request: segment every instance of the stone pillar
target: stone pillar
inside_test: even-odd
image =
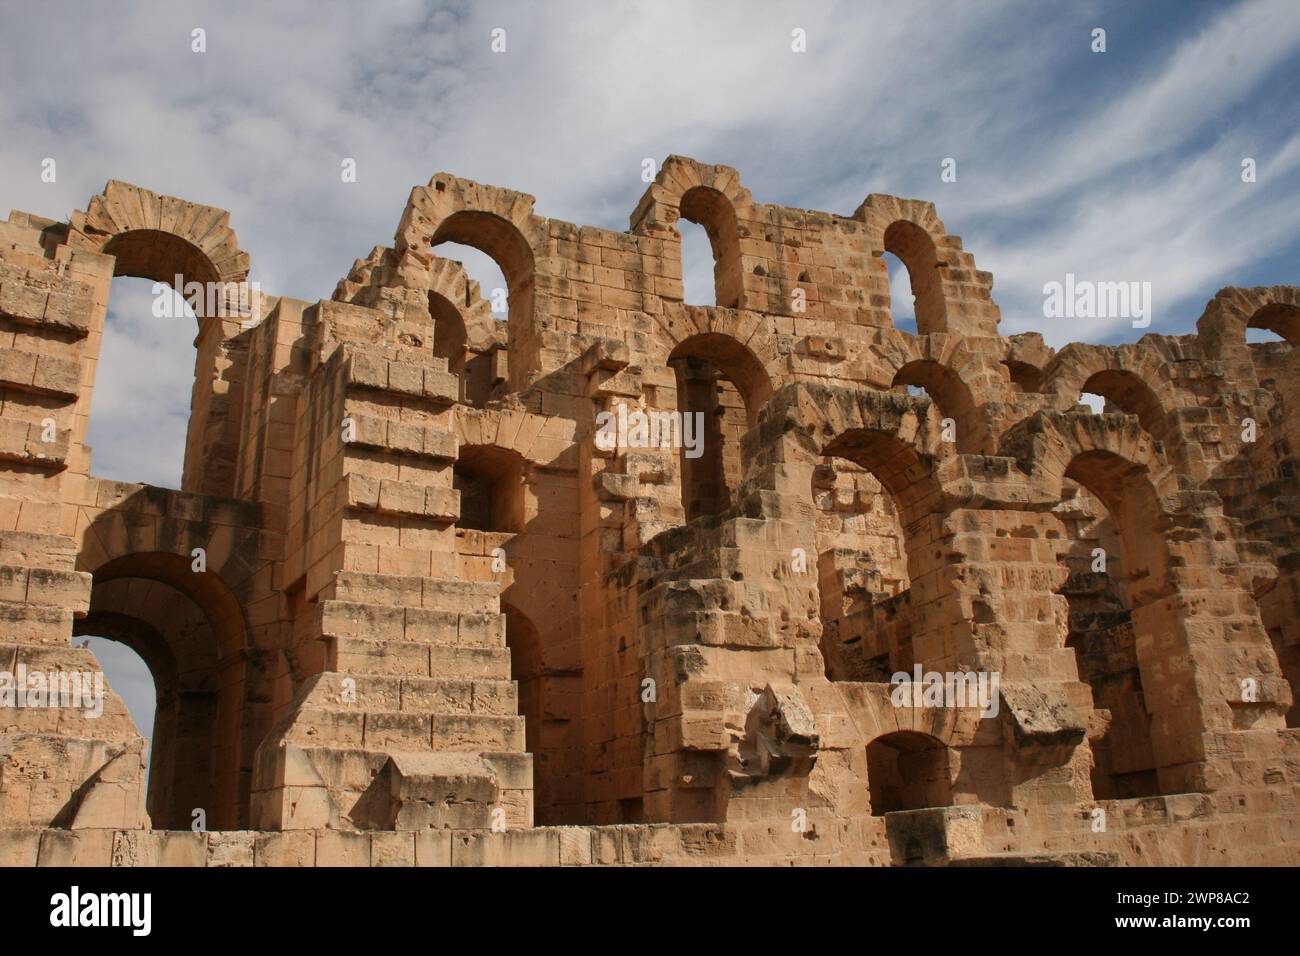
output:
[[[0,226],[6,247],[0,255],[0,380],[6,398],[0,425],[0,657],[0,826],[137,828],[144,825],[145,745],[119,696],[104,681],[98,662],[90,650],[71,646],[74,616],[84,615],[89,607],[91,575],[76,571],[75,508],[64,503],[80,498],[89,459],[83,443],[93,377],[93,362],[104,321],[112,264],[107,258],[62,247],[54,261],[44,256],[40,237],[49,222],[20,214]],[[60,697],[58,686],[77,674],[101,682],[103,707]]]

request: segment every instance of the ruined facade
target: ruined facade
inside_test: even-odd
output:
[[[235,288],[251,265],[224,212],[114,181],[64,224],[16,211],[0,228],[0,671],[97,671],[79,635],[116,638],[146,659],[159,689],[151,751],[112,691],[100,718],[71,707],[0,707],[0,862],[119,864],[801,863],[891,865],[1036,860],[1065,863],[1300,863],[1300,733],[1294,701],[1300,670],[1300,551],[1296,550],[1300,295],[1295,287],[1223,289],[1186,336],[1145,335],[1136,345],[1046,347],[1038,334],[1001,337],[991,280],[926,202],[871,194],[850,217],[756,203],[732,169],[669,156],[620,233],[537,216],[532,196],[440,173],[412,191],[392,243],[358,260],[327,301],[262,296],[254,320],[230,308],[201,318],[182,491],[98,479],[85,437],[110,289],[116,275]],[[700,454],[662,443],[600,441],[600,414],[623,411],[703,413]],[[717,307],[684,305],[678,219],[702,224],[714,249]],[[994,703],[897,697],[891,675],[915,672],[997,677]],[[504,322],[459,263],[436,254],[443,241],[476,246],[499,263],[509,288]],[[917,335],[893,327],[885,253],[905,263],[914,289]],[[1247,344],[1247,328],[1270,328],[1287,342]],[[1106,397],[1102,415],[1078,404],[1082,392]]]

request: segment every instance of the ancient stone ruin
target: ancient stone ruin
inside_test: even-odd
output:
[[[804,863],[890,865],[1038,861],[1066,864],[1300,863],[1300,737],[1294,687],[1300,674],[1300,552],[1297,548],[1300,294],[1295,287],[1223,289],[1188,336],[1145,335],[1136,345],[1047,348],[1038,333],[1001,337],[992,281],[926,202],[871,194],[849,217],[757,203],[731,169],[671,156],[619,233],[538,216],[531,196],[441,173],[412,191],[391,247],[376,247],[320,302],[256,294],[251,308],[230,308],[251,266],[224,212],[113,180],[64,224],[17,211],[0,228],[0,660],[12,702],[0,709],[0,862],[22,865]],[[223,290],[202,312],[182,491],[97,478],[86,434],[111,283],[117,275]],[[84,634],[121,640],[149,663],[159,696],[150,749],[111,688],[99,717],[78,706],[17,706],[15,675],[99,671]],[[684,305],[678,219],[703,225],[713,248],[718,308]],[[436,248],[444,241],[475,246],[498,262],[508,285],[508,320],[494,317],[489,295]],[[885,253],[906,264],[914,291],[917,335],[894,328]],[[1287,341],[1248,345],[1247,328],[1271,329]],[[1104,414],[1079,404],[1082,392],[1105,396]]]

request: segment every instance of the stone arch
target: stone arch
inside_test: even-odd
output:
[[[525,505],[524,490],[526,462],[518,452],[491,444],[468,444],[460,447],[453,471],[453,486],[460,498],[460,516],[456,524],[460,529],[509,534],[524,531]]]
[[[912,285],[918,334],[923,335],[949,331],[949,306],[944,285],[946,269],[951,265],[945,255],[947,233],[932,203],[872,193],[854,215],[865,222],[866,241],[879,271],[877,282],[886,297],[889,293],[888,275],[883,257],[887,252],[897,256],[908,270]]]
[[[150,486],[100,482],[102,498],[110,500],[107,490],[114,491],[111,507],[84,516],[76,534],[79,543],[76,570],[103,576],[106,570],[130,559],[149,566],[149,576],[164,581],[198,601],[220,609],[225,617],[242,613],[238,596],[246,593],[257,570],[263,566],[261,509],[258,505],[241,501],[204,498]],[[206,571],[192,571],[193,550],[205,549]]]
[[[1114,414],[1092,415],[1069,411],[1040,411],[1014,424],[1003,433],[999,445],[999,455],[1016,458],[1035,482],[1042,482],[1048,495],[1059,499],[1066,464],[1077,456],[1089,452],[1107,452],[1146,474],[1148,483],[1154,488],[1164,490],[1168,484],[1170,469],[1157,443],[1134,416]]]
[[[1206,734],[1241,719],[1234,707],[1239,700],[1231,654],[1214,655],[1216,641],[1225,645],[1250,643],[1267,658],[1273,654],[1238,570],[1241,560],[1230,530],[1224,526],[1218,495],[1205,489],[1193,493],[1182,487],[1154,447],[1155,443],[1131,416],[1040,413],[1004,435],[1003,449],[1017,459],[1038,490],[1059,501],[1064,480],[1077,481],[1106,505],[1119,529],[1140,674],[1150,721],[1155,776],[1160,793],[1214,788],[1208,767],[1216,758]],[[1217,605],[1188,596],[1189,581],[1194,593],[1219,592]],[[1260,712],[1273,721],[1280,705],[1274,697]],[[1221,607],[1241,608],[1227,625]],[[1196,666],[1196,660],[1215,660],[1214,666]]]
[[[1144,429],[1159,440],[1163,440],[1168,432],[1167,414],[1162,402],[1155,392],[1142,377],[1128,370],[1107,369],[1094,373],[1083,384],[1079,392],[1100,395],[1129,414],[1137,418]]]
[[[1159,497],[1167,483],[1170,470],[1154,439],[1133,416],[1084,414],[1076,412],[1039,412],[1009,428],[1002,437],[999,454],[1017,459],[1032,481],[1049,500],[1061,501],[1067,480],[1076,482],[1097,496],[1122,526],[1135,550],[1126,563],[1132,574],[1143,581],[1137,592],[1153,600],[1170,592],[1168,551],[1159,531],[1169,523]]]
[[[187,281],[234,283],[245,282],[250,270],[250,256],[239,248],[237,237],[229,224],[229,212],[160,194],[120,181],[110,180],[102,193],[92,197],[86,211],[73,213],[67,243],[74,248],[116,256],[115,275],[132,275],[171,284],[178,273]]]
[[[888,493],[869,519],[887,540],[856,543],[871,556],[867,568],[884,570],[895,553],[900,575],[905,572],[907,586],[895,594],[882,593],[867,605],[838,620],[826,618],[826,586],[842,587],[832,553],[823,553],[818,545],[818,597],[822,604],[822,648],[828,676],[845,665],[879,671],[877,677],[912,668],[920,657],[929,658],[927,630],[917,609],[927,601],[916,596],[936,591],[936,577],[940,572],[931,547],[940,500],[938,484],[928,459],[896,434],[875,428],[849,428],[822,445],[820,461],[829,464],[840,458],[867,472]],[[882,543],[889,549],[879,559],[875,557]]]
[[[1174,544],[1192,536],[1176,515],[1167,511],[1159,489],[1166,483],[1166,465],[1153,440],[1131,416],[1039,412],[1004,435],[1003,449],[1017,457],[1034,482],[1050,499],[1063,500],[1066,481],[1077,483],[1103,504],[1114,522],[1122,551],[1124,610],[1130,616],[1136,669],[1130,695],[1138,703],[1127,706],[1118,730],[1125,736],[1107,744],[1131,754],[1146,753],[1145,760],[1124,760],[1115,782],[1120,796],[1173,791],[1188,785],[1180,779],[1200,746],[1196,734],[1203,722],[1196,694],[1188,695],[1187,634],[1184,618],[1189,612],[1177,603],[1180,570],[1187,565],[1187,550]],[[1110,673],[1080,658],[1080,676],[1091,681],[1090,673]],[[1101,707],[1107,691],[1094,685],[1095,705]],[[1105,678],[1123,677],[1123,668]]]
[[[1197,322],[1198,339],[1210,358],[1226,360],[1247,355],[1246,332],[1247,328],[1261,328],[1276,332],[1292,346],[1300,345],[1300,286],[1280,286],[1245,288],[1227,287],[1216,293]]]
[[[433,327],[433,356],[447,360],[448,370],[460,379],[460,400],[475,407],[481,407],[506,385],[501,366],[494,356],[499,349],[505,355],[509,347],[506,324],[493,319],[490,303],[481,296],[478,283],[470,278],[458,261],[433,257],[427,276],[427,307]]]
[[[899,258],[907,269],[912,284],[918,333],[923,335],[947,330],[947,311],[939,273],[939,260],[933,238],[921,227],[907,220],[899,220],[885,229],[882,240],[884,248],[882,253],[891,253]]]
[[[928,458],[916,449],[914,445],[889,432],[871,428],[850,428],[822,446],[822,455],[843,457],[870,470],[893,495],[907,519],[919,517],[929,505],[934,503],[940,492],[939,484]]]
[[[491,505],[486,511],[480,508],[479,515],[492,515],[491,519],[478,522],[489,526],[477,529],[493,534],[516,535],[529,530],[529,521],[537,515],[533,480],[541,471],[553,476],[575,471],[576,446],[572,443],[577,423],[567,422],[558,429],[541,417],[518,411],[481,410],[462,405],[454,409],[451,423],[458,449],[453,471],[455,487],[462,492],[460,529],[466,529],[467,494],[477,494]]]
[[[1300,306],[1294,303],[1270,302],[1257,310],[1247,321],[1247,328],[1263,329],[1274,332],[1293,347],[1300,346]]]
[[[149,552],[124,552],[92,568],[78,564],[78,570],[90,572],[96,585],[121,579],[139,579],[159,582],[185,597],[202,610],[213,630],[221,656],[235,657],[248,646],[247,635],[249,630],[244,612],[236,595],[220,574],[210,569],[202,572],[193,571],[190,557],[168,552]]]
[[[1162,597],[1174,589],[1170,576],[1170,560],[1162,533],[1169,525],[1146,466],[1118,453],[1103,448],[1077,451],[1070,459],[1062,476],[1082,486],[1102,501],[1118,525],[1130,576],[1137,580],[1130,592],[1147,601]]]
[[[944,742],[927,733],[911,730],[898,730],[875,737],[867,746],[868,780],[872,816],[882,816],[887,813],[953,805],[953,775],[950,749]]]
[[[939,458],[955,456],[953,446],[942,441],[938,414],[928,399],[866,388],[845,388],[801,381],[782,388],[766,405],[748,439],[747,476],[736,497],[767,515],[766,494],[774,492],[781,498],[776,512],[784,519],[797,521],[796,537],[816,574],[816,586],[807,590],[807,615],[820,622],[823,641],[846,643],[869,630],[879,638],[851,649],[824,642],[823,653],[828,675],[838,680],[947,659],[975,665],[978,654],[967,629],[937,623],[965,620],[969,615],[942,577],[950,573],[933,544],[942,537],[947,505],[938,472]],[[840,458],[868,473],[878,485],[854,487],[855,509],[861,493],[875,496],[877,486],[888,493],[888,508],[876,499],[862,499],[865,512],[880,516],[877,538],[894,527],[891,561],[880,565],[822,549],[824,545],[872,555],[882,542],[866,541],[852,528],[843,542],[819,535],[819,471]],[[905,569],[907,587],[878,587],[879,599],[836,602],[836,592],[822,589],[836,584],[836,575],[856,576],[858,565],[870,579],[873,571],[884,577]]]
[[[464,180],[446,173],[437,173],[427,186],[413,189],[396,235],[395,244],[399,275],[411,271],[404,261],[412,257],[417,265],[437,257],[432,248],[445,241],[477,248],[495,261],[505,277],[508,288],[511,391],[525,386],[529,372],[538,366],[540,345],[535,313],[535,263],[548,238],[547,221],[533,214],[534,198],[525,194]]]
[[[720,211],[735,218],[747,212],[753,204],[751,193],[741,185],[738,170],[722,165],[708,165],[688,157],[672,154],[665,158],[651,184],[647,187],[630,218],[631,232],[640,235],[655,235],[672,238],[674,224],[683,214],[683,197],[700,188],[707,190],[708,195],[697,196],[696,202],[724,202],[727,208]],[[694,209],[698,214],[704,210]]]
[[[678,453],[682,504],[688,520],[725,510],[732,503],[732,494],[743,474],[742,437],[754,426],[760,410],[771,394],[771,379],[759,358],[738,340],[720,332],[701,332],[676,343],[665,363],[673,370],[676,381],[676,411],[695,417],[704,427],[691,432],[701,436],[698,456],[683,443]]]
[[[182,487],[220,496],[234,493],[234,466],[239,446],[239,409],[243,379],[244,347],[236,341],[246,322],[263,308],[259,292],[246,284],[250,266],[250,256],[240,249],[226,211],[189,202],[114,180],[89,202],[87,210],[71,216],[67,241],[68,246],[115,257],[113,277],[134,276],[174,286],[179,275],[182,287],[175,289],[194,307],[199,319],[189,431],[186,443]],[[97,363],[98,353],[85,356]]]
[[[776,335],[761,315],[752,312],[684,306],[678,303],[666,303],[663,313],[656,316],[656,353],[663,356],[663,364],[667,365],[671,355],[679,357],[689,351],[718,350],[718,360],[727,364],[727,376],[741,380],[752,401],[746,401],[754,422],[763,402],[786,383],[785,360]]]
[[[716,305],[723,308],[744,308],[746,303],[746,275],[740,245],[742,217],[751,218],[752,196],[741,185],[738,172],[731,167],[704,164],[686,157],[671,154],[666,159],[630,217],[631,230],[634,234],[655,237],[681,245],[676,223],[683,218],[705,228],[713,252]]]
[[[223,782],[217,779],[219,660],[212,627],[198,607],[180,592],[153,579],[124,577],[94,583],[87,617],[74,622],[74,636],[96,636],[121,643],[136,652],[146,665],[155,683],[156,707],[153,727],[137,728],[151,737],[149,766],[148,811],[153,824],[160,829],[182,829],[191,826],[194,807],[214,815],[213,795],[221,792]]]
[[[994,781],[978,769],[980,762],[970,758],[974,752],[985,749],[990,736],[996,738],[997,714],[985,715],[979,703],[980,693],[993,694],[997,689],[986,683],[984,691],[967,687],[965,701],[926,702],[925,681],[916,686],[890,682],[836,682],[832,684],[855,732],[856,744],[867,758],[866,781],[873,816],[904,809],[919,809],[921,803],[932,806],[945,806],[960,802],[998,803]],[[889,786],[888,774],[881,774],[880,760],[872,761],[871,755],[899,757],[903,753],[914,753],[921,750],[935,750],[933,769],[942,771],[928,776],[936,786],[933,796],[939,802],[913,801],[913,806],[899,805],[885,808],[881,800]]]
[[[477,409],[461,405],[454,408],[452,427],[459,447],[476,446],[491,446],[503,453],[523,459],[525,467],[539,467],[573,471],[575,463],[571,460],[576,424],[570,421],[559,422],[519,410]],[[561,445],[565,450],[556,455]],[[546,436],[539,434],[545,428]]]
[[[1124,573],[1117,587],[1106,588],[1112,605],[1106,612],[1114,625],[1098,636],[1088,631],[1070,637],[1066,645],[1074,650],[1079,675],[1092,691],[1094,707],[1109,712],[1104,734],[1091,740],[1093,794],[1102,799],[1151,796],[1160,793],[1160,763],[1177,763],[1168,742],[1156,740],[1163,714],[1171,710],[1161,691],[1160,674],[1180,665],[1176,654],[1160,650],[1159,633],[1167,626],[1165,600],[1176,588],[1166,536],[1170,527],[1146,468],[1109,450],[1080,450],[1069,462],[1063,474],[1102,501],[1119,535]]]
[[[1169,413],[1178,401],[1168,377],[1168,367],[1151,349],[1126,346],[1112,348],[1071,343],[1055,355],[1045,368],[1041,390],[1052,396],[1054,406],[1061,411],[1069,411],[1077,405],[1081,392],[1099,394],[1128,414],[1135,415],[1145,430],[1158,440],[1164,441],[1170,434]]]
[[[989,396],[991,382],[999,387],[996,396],[1001,397],[1005,388],[1004,371],[989,353],[973,351],[963,336],[940,333],[918,336],[895,330],[881,330],[869,354],[874,359],[866,368],[866,380],[871,386],[886,390],[908,385],[923,387],[943,414],[954,418],[958,426],[956,446],[960,453],[990,454],[995,443],[987,405],[980,404],[977,395]]]
[[[87,616],[74,624],[74,634],[100,636],[123,643],[141,655],[153,676],[158,698],[150,772],[149,812],[156,826],[172,829],[189,828],[193,809],[202,808],[212,829],[234,829],[248,824],[252,754],[266,727],[255,726],[248,667],[252,658],[247,620],[236,596],[214,571],[194,572],[189,559],[173,552],[124,552],[98,563],[79,557],[79,567],[92,573],[91,601]]]
[[[799,381],[780,388],[759,414],[754,442],[756,453],[750,466],[748,483],[767,481],[766,469],[776,461],[806,467],[810,478],[812,465],[825,454],[841,455],[852,460],[869,459],[877,463],[871,470],[905,508],[910,518],[919,517],[937,506],[943,492],[936,471],[937,460],[953,453],[952,447],[941,440],[939,419],[930,400],[867,388],[848,388]]]
[[[668,364],[686,358],[705,358],[735,384],[744,401],[748,423],[751,428],[757,421],[759,411],[773,392],[773,380],[756,354],[743,343],[722,332],[700,332],[676,343],[667,359]]]
[[[442,242],[452,242],[477,248],[493,259],[501,269],[510,287],[512,305],[517,294],[531,290],[534,265],[533,251],[519,226],[498,212],[469,209],[452,211],[438,223],[429,240],[429,245],[435,247]]]
[[[708,236],[714,259],[715,302],[719,308],[743,308],[745,300],[738,225],[735,209],[728,197],[714,188],[700,185],[691,187],[682,194],[679,201],[679,217],[702,226]]]
[[[891,385],[896,386],[914,386],[924,388],[942,414],[954,420],[956,450],[960,453],[978,454],[988,451],[989,433],[970,387],[955,369],[929,358],[910,361],[899,369]]]

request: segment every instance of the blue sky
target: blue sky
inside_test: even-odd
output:
[[[1300,275],[1300,8],[1291,0],[1210,2],[748,3],[602,2],[379,4],[145,2],[88,6],[47,1],[6,10],[0,52],[0,205],[64,220],[113,178],[227,209],[263,290],[313,300],[327,297],[354,259],[391,240],[410,188],[441,170],[534,194],[539,215],[622,230],[642,191],[641,161],[677,153],[736,167],[757,201],[849,214],[871,191],[930,199],[983,269],[992,271],[1005,334],[1039,330],[1051,344],[1133,341],[1145,331],[1186,334],[1219,287],[1295,283]],[[146,289],[117,283],[91,432],[96,474],[177,485],[192,378],[194,326],[148,317]],[[1119,322],[1043,319],[1042,286],[1069,273],[1097,280],[1151,281],[1155,316],[1147,331]],[[358,182],[340,182],[340,161],[357,160]],[[941,161],[957,159],[957,182],[940,182]],[[1240,181],[1244,157],[1257,161],[1258,182]],[[57,160],[57,183],[40,181],[45,157]],[[790,51],[794,28],[807,31],[807,53]],[[1106,53],[1091,52],[1091,31],[1106,29]],[[190,51],[194,28],[206,30],[207,53]],[[506,30],[506,53],[490,51],[491,31]]]

